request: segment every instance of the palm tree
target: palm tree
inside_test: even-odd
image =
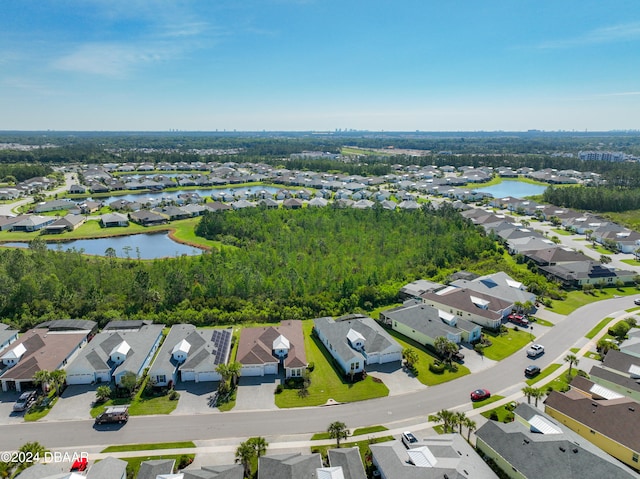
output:
[[[579,363],[579,359],[573,354],[571,353],[566,356],[565,355],[564,361],[569,363],[570,367],[569,368],[569,376],[571,376],[572,372],[572,368],[575,364],[576,367]]]
[[[443,429],[445,433],[452,432],[455,419],[455,414],[451,411],[443,409],[434,416],[437,422],[443,422]]]
[[[451,341],[444,336],[440,336],[435,338],[434,343],[434,347],[439,354],[444,357],[446,362],[450,364],[452,359],[452,355],[458,351],[458,347],[457,344]]]
[[[47,392],[47,388],[51,380],[51,372],[47,370],[40,370],[35,372],[33,376],[33,381],[36,385],[40,385],[44,394]]]
[[[535,399],[535,407],[539,406],[538,405],[538,400],[544,396],[545,394],[545,390],[541,388],[533,388],[533,393],[532,395]]]
[[[99,404],[100,403],[107,401],[111,396],[112,392],[111,387],[107,385],[101,385],[103,386],[99,386],[96,390],[96,400]]]
[[[454,413],[454,420],[455,424],[457,424],[459,428],[459,434],[462,434],[462,429],[467,419],[467,417],[465,413],[460,411]]]
[[[409,369],[413,369],[413,366],[418,362],[419,358],[418,353],[412,348],[405,348],[403,351],[403,356]]]
[[[248,479],[251,475],[251,462],[256,455],[256,451],[254,447],[247,442],[242,442],[236,450],[235,457],[235,462],[243,465],[244,469],[244,477]]]
[[[253,437],[246,442],[254,448],[257,459],[258,458],[265,454],[268,447],[268,443],[266,441],[264,437]]]
[[[66,379],[66,371],[61,369],[57,369],[59,370],[52,371],[50,375],[55,391],[55,395],[59,397],[59,391],[61,387],[64,383]]]
[[[533,397],[535,393],[535,388],[531,387],[532,386],[527,386],[522,389],[523,396],[524,394],[527,399],[529,405],[530,403],[531,397]]]
[[[476,422],[472,420],[469,418],[465,418],[465,422],[464,426],[467,427],[468,431],[467,438],[467,442],[471,441],[470,440],[470,436],[471,432],[476,430],[477,426]]]
[[[337,447],[340,448],[340,440],[345,439],[349,436],[349,431],[345,423],[339,421],[335,421],[329,425],[328,431],[331,439],[336,439]]]
[[[27,459],[38,457],[43,458],[46,452],[48,451],[43,445],[36,441],[37,442],[28,442],[24,444],[20,447],[19,452],[23,452],[27,454],[23,455],[19,455],[19,457],[23,457]],[[28,462],[22,462],[18,465],[16,469],[16,473],[18,473],[34,464],[30,461]]]
[[[236,361],[235,361],[228,363],[228,370],[230,375],[230,379],[233,387],[236,387],[238,384],[239,378],[241,374],[242,364]]]

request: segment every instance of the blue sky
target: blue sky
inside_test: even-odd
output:
[[[105,130],[324,130],[347,129],[411,131],[640,129],[640,4],[635,0],[492,1],[364,0],[196,0],[192,1],[112,0],[3,1],[0,24],[0,129]]]

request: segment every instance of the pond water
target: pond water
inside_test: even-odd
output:
[[[538,185],[515,180],[503,180],[502,183],[496,185],[485,187],[476,188],[476,191],[478,191],[492,194],[494,198],[502,198],[507,197],[522,198],[537,195],[541,195],[547,187],[546,185]]]
[[[180,194],[187,193],[196,193],[202,197],[210,196],[214,193],[220,193],[235,194],[238,192],[245,192],[249,194],[254,194],[259,191],[264,190],[271,194],[277,193],[281,188],[257,185],[259,186],[255,186],[236,188],[211,188],[180,190],[174,191],[142,192],[137,194],[117,195],[106,197],[96,199],[107,205],[117,200],[121,200],[133,202],[134,201],[144,203],[148,202],[153,203],[159,202],[163,199],[176,199]]]
[[[82,239],[65,242],[47,243],[48,249],[64,251],[74,249],[90,255],[103,256],[108,248],[114,248],[117,257],[124,258],[129,257],[135,259],[153,259],[186,255],[192,256],[202,254],[203,250],[173,241],[166,232],[160,233],[149,233],[115,237],[90,239]],[[28,243],[23,242],[0,243],[0,246],[28,248]]]

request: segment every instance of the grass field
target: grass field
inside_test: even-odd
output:
[[[588,332],[585,336],[588,339],[592,339],[610,322],[615,318],[609,317],[607,317],[600,321],[593,329]]]
[[[171,413],[177,406],[179,400],[170,400],[168,394],[160,396],[148,397],[144,394],[144,384],[133,398],[117,398],[111,399],[104,403],[98,405],[94,405],[91,410],[91,416],[95,417],[102,413],[106,407],[120,405],[130,405],[129,410],[129,415],[132,416],[146,415],[167,414]]]
[[[351,383],[345,379],[336,369],[332,358],[318,339],[312,336],[313,321],[306,319],[303,323],[303,329],[307,361],[314,364],[314,370],[311,374],[311,384],[308,389],[309,395],[304,398],[299,398],[297,389],[286,389],[281,393],[275,395],[275,402],[278,407],[284,408],[324,405],[330,398],[339,402],[352,402],[387,396],[389,392],[388,388],[382,383],[374,381],[373,376],[367,376],[364,380]]]
[[[101,453],[106,453],[130,451],[142,451],[153,450],[172,449],[193,448],[197,447],[193,442],[189,441],[185,442],[158,443],[148,444],[134,444],[124,445],[110,446],[101,451]]]
[[[476,409],[492,403],[495,402],[499,401],[505,397],[499,395],[495,395],[490,397],[489,398],[482,401],[480,401],[472,402],[474,410],[475,409]]]
[[[492,341],[492,345],[484,349],[484,355],[489,359],[498,361],[504,359],[518,351],[532,341],[532,334],[525,330],[516,331],[511,328],[507,328],[509,332],[505,335],[494,335],[486,333],[484,334]]]
[[[617,296],[627,296],[637,294],[640,292],[635,286],[628,286],[621,288],[604,288],[601,290],[595,289],[592,294],[586,293],[580,290],[572,291],[568,292],[566,299],[562,300],[553,300],[550,310],[559,314],[567,315],[582,306],[598,301],[606,299],[611,299]]]
[[[569,236],[573,234],[572,232],[563,229],[557,228],[553,228],[552,231],[559,235],[565,236]]]
[[[443,383],[461,377],[470,373],[469,369],[462,365],[456,364],[457,372],[447,369],[441,374],[434,373],[429,370],[429,366],[437,359],[426,351],[423,346],[412,340],[392,330],[386,330],[394,339],[400,343],[403,349],[410,348],[414,349],[418,355],[419,360],[414,366],[414,373],[419,381],[423,384],[430,386]]]
[[[377,432],[380,432],[388,430],[388,428],[381,426],[369,426],[371,427],[366,427],[355,429],[351,435],[352,436],[356,436],[370,434]],[[317,440],[323,440],[330,439],[330,432],[323,432],[321,433],[317,433],[313,435],[311,439],[312,441]]]

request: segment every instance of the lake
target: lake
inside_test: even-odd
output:
[[[74,240],[61,243],[47,243],[48,248],[55,251],[65,251],[70,249],[81,250],[86,254],[104,256],[107,248],[114,248],[117,257],[124,258],[129,257],[135,259],[154,259],[187,255],[191,256],[202,254],[203,250],[173,241],[165,231],[160,233],[150,233],[104,238]],[[28,243],[23,242],[0,243],[0,246],[28,248]]]
[[[515,180],[503,180],[502,183],[496,185],[485,187],[473,188],[477,191],[489,193],[495,198],[502,198],[507,197],[522,198],[530,196],[541,195],[547,187],[546,185],[538,185]]]

